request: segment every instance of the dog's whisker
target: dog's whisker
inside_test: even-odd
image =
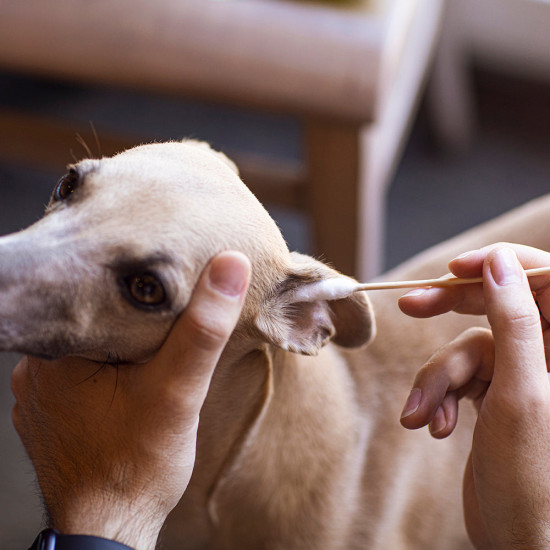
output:
[[[99,365],[97,369],[88,376],[73,386],[76,387],[92,379],[103,370],[109,367],[113,367],[115,370],[115,381],[110,401],[105,413],[106,415],[110,411],[113,405],[118,387],[119,377],[120,360],[118,356],[113,354],[109,351],[105,360]]]
[[[90,126],[95,140],[95,142],[97,149],[97,158],[102,158],[103,156],[100,142],[98,134],[96,130],[95,126],[92,121],[89,121]]]
[[[83,147],[85,151],[88,156],[87,158],[91,159],[95,157],[94,156],[90,148],[87,144],[83,137],[78,133],[76,135],[77,142]]]
[[[88,376],[76,383],[74,387],[76,387],[87,382],[93,378],[108,366],[108,364],[106,361],[101,363],[97,369]]]
[[[115,378],[115,382],[110,402],[106,412],[106,414],[110,411],[113,405],[115,398],[118,386],[119,376],[119,368],[120,362],[119,362],[117,357],[115,357],[115,361],[111,364],[115,369],[116,373]],[[107,361],[109,361],[111,354],[109,351]]]

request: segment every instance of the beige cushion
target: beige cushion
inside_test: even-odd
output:
[[[410,34],[424,32],[421,24],[423,0],[365,0],[353,3],[347,8],[334,5],[282,0],[56,0],[52,2],[37,0],[3,0],[0,21],[0,66],[23,71],[105,84],[113,84],[179,93],[296,111],[321,113],[364,121],[376,118],[377,107],[395,78]]]

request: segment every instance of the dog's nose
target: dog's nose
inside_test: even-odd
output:
[[[50,281],[53,276],[50,270],[60,269],[68,256],[64,250],[59,246],[46,234],[41,237],[27,231],[23,231],[0,238],[0,289],[4,292],[13,285],[17,285],[21,289],[31,290],[33,284],[40,280]]]

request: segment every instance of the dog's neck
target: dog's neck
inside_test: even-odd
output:
[[[287,352],[266,344],[238,356],[230,342],[218,365],[200,419],[195,471],[190,485],[174,518],[172,535],[178,530],[183,540],[199,531],[207,540],[211,536],[223,536],[240,524],[233,515],[237,501],[243,523],[262,522],[263,514],[257,516],[257,495],[273,495],[269,504],[279,514],[291,516],[303,507],[326,507],[328,501],[340,507],[331,511],[331,518],[345,513],[347,505],[337,497],[327,498],[335,489],[333,484],[351,486],[347,494],[353,494],[359,486],[362,456],[357,447],[357,430],[351,379],[344,363],[331,345],[317,357],[306,357]],[[249,473],[259,471],[264,475],[250,477]],[[232,517],[232,526],[225,525],[228,517]],[[195,527],[188,531],[182,522]],[[350,463],[344,468],[339,459]],[[302,486],[296,487],[296,479],[300,479]],[[342,472],[347,472],[345,479],[340,479]]]
[[[241,346],[240,353],[236,351],[239,346],[230,342],[221,357],[213,377],[207,398],[201,411],[197,447],[197,458],[193,482],[198,481],[202,490],[211,497],[221,478],[227,473],[245,441],[250,437],[252,430],[259,425],[263,413],[269,405],[273,390],[273,371],[272,350],[266,344],[258,348],[251,347],[244,352]]]

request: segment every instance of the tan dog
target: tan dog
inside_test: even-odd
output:
[[[252,281],[241,319],[219,363],[201,416],[195,472],[187,492],[168,522],[164,538],[171,547],[231,549],[456,549],[468,547],[462,520],[460,485],[470,441],[472,417],[463,414],[461,427],[446,441],[433,441],[425,431],[406,432],[397,421],[415,371],[436,348],[479,320],[451,315],[426,322],[407,318],[397,310],[395,291],[371,294],[379,332],[373,343],[374,324],[371,306],[364,292],[333,300],[330,282],[342,275],[309,257],[289,252],[274,222],[240,180],[232,163],[202,143],[188,142],[141,146],[109,159],[83,161],[74,166],[57,186],[45,217],[25,231],[0,239],[0,348],[49,357],[80,355],[102,362],[141,361],[159,348],[176,316],[185,308],[198,277],[209,259],[221,250],[236,249],[248,254],[253,266]],[[544,200],[429,252],[389,275],[400,279],[443,275],[447,261],[459,252],[499,240],[511,240],[549,249],[544,223],[550,212],[550,200]]]

